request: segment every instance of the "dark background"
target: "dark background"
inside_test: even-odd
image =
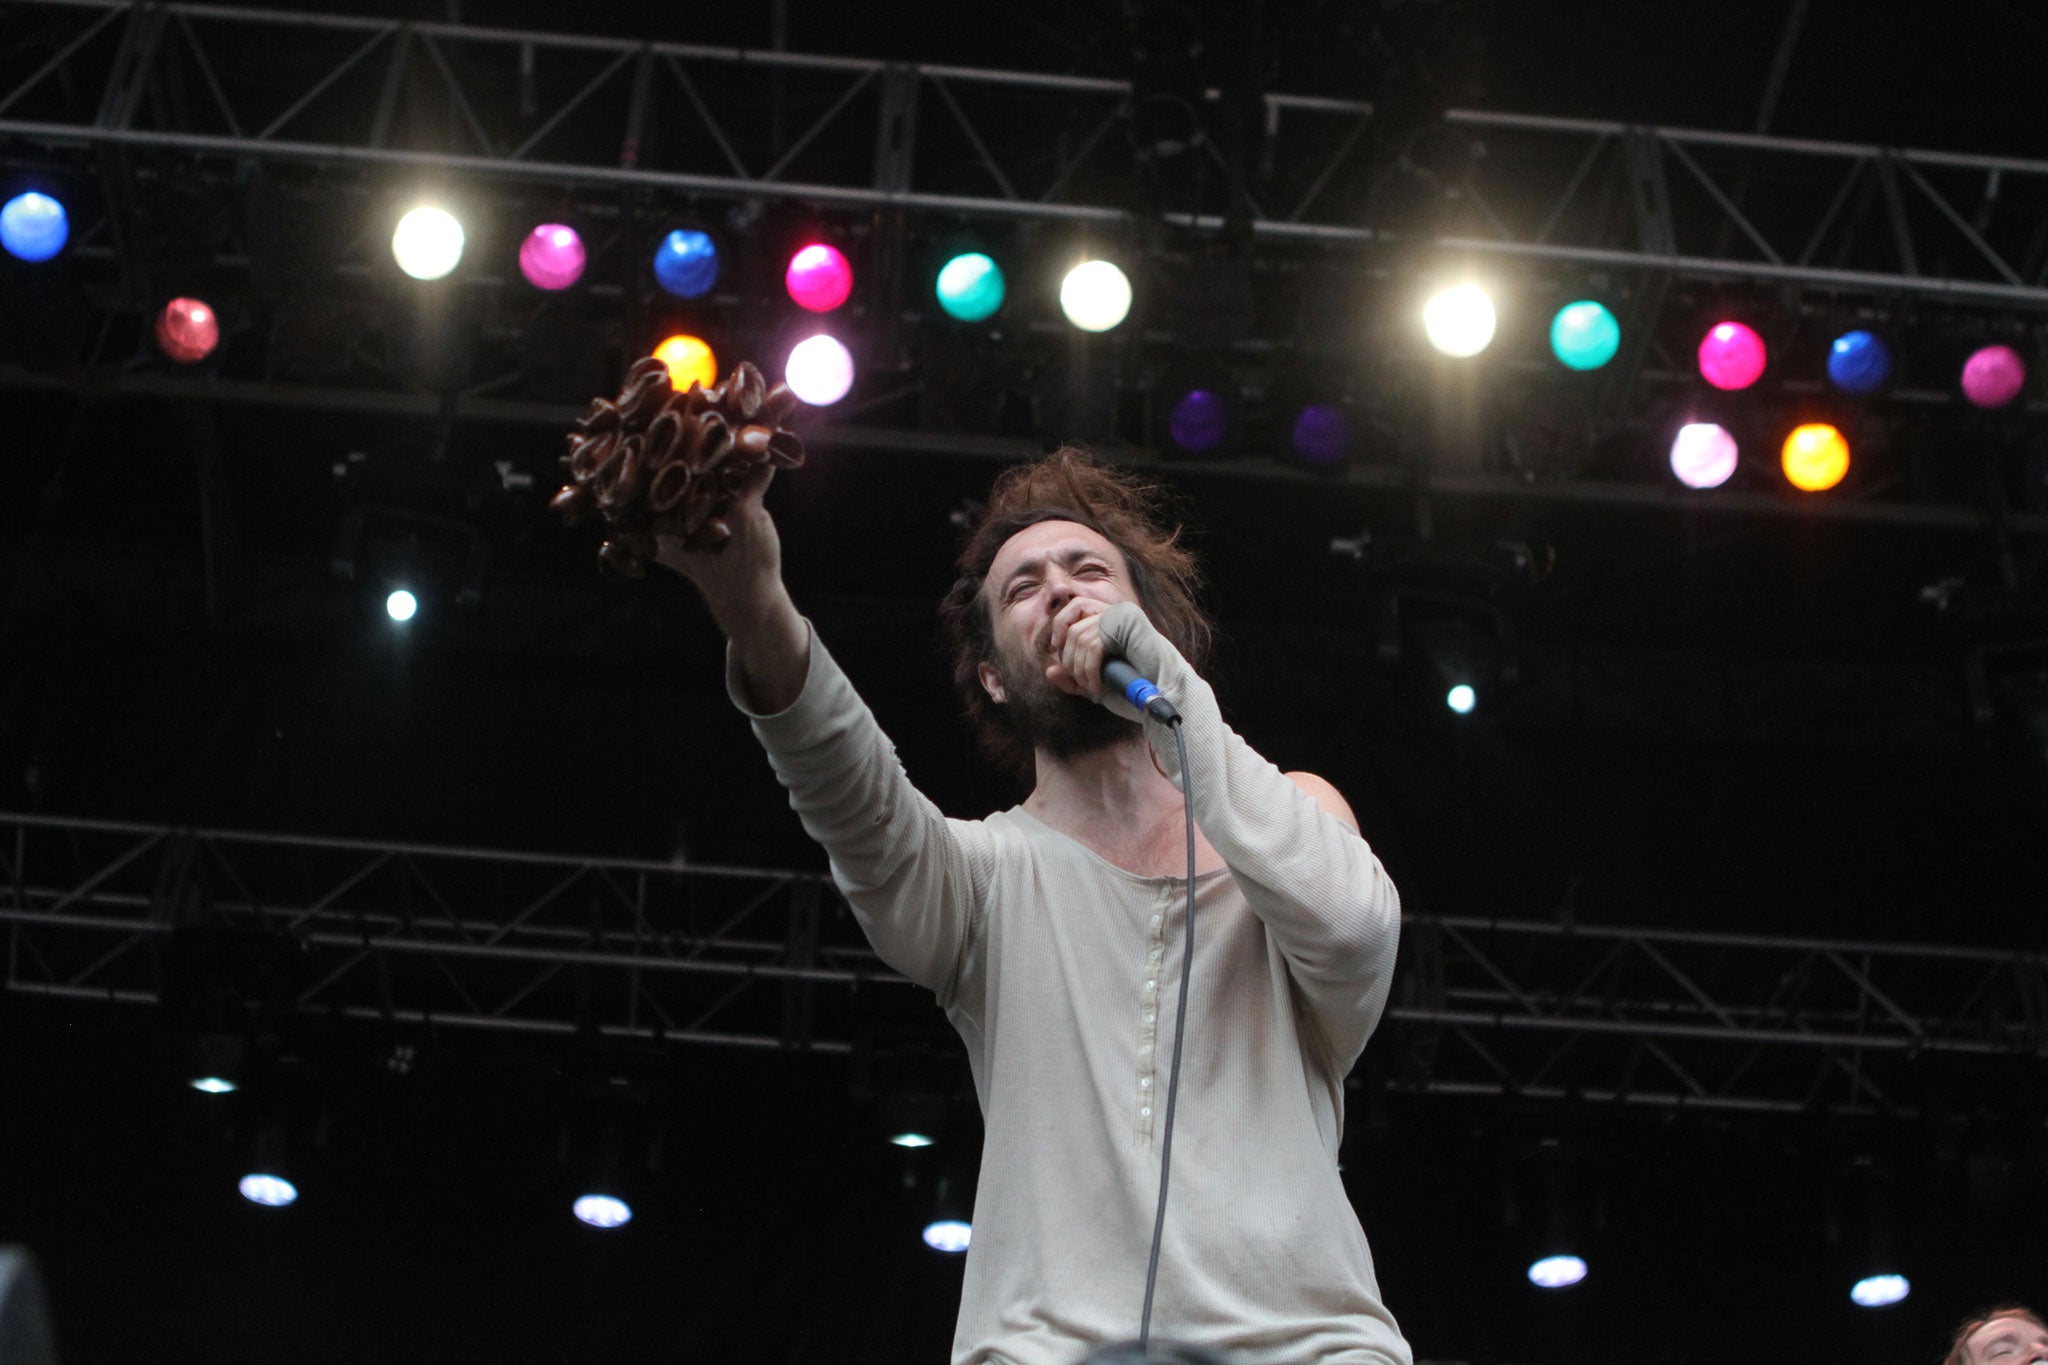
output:
[[[1937,609],[1922,590],[1951,581],[1965,604],[1999,598],[1996,549],[1981,532],[1658,507],[1474,498],[1441,507],[1425,554],[1405,495],[1294,473],[1167,465],[1227,638],[1215,671],[1235,724],[1270,758],[1335,780],[1415,911],[1549,916],[1568,898],[1586,921],[2039,949],[2048,868],[2048,751],[2025,697],[1986,726],[1970,717],[1961,662],[1983,617]],[[403,420],[10,387],[0,468],[0,807],[173,824],[813,869],[820,866],[723,693],[718,639],[684,584],[600,580],[589,537],[553,525],[538,495],[500,494],[494,460],[546,468],[557,433],[473,422],[444,436]],[[322,1119],[324,1183],[288,1212],[255,1210],[232,1193],[246,1103],[181,1091],[151,1010],[0,996],[0,1237],[38,1252],[68,1360],[368,1361],[938,1358],[949,1339],[960,1266],[917,1243],[921,1205],[940,1166],[975,1145],[967,1112],[935,1151],[908,1158],[879,1142],[876,1111],[845,1060],[690,1048],[656,1060],[663,1159],[630,1229],[599,1235],[566,1219],[559,1145],[587,1059],[557,1046],[451,1035],[408,1037],[418,1065],[399,1076],[383,1033],[313,1028],[292,1040],[294,1103]],[[1910,1122],[1719,1116],[1355,1091],[1345,1173],[1379,1261],[1385,1297],[1423,1358],[1552,1364],[1833,1357],[1931,1362],[1967,1311],[2048,1285],[2042,1079],[2037,1057],[1973,1071],[1959,1110]],[[1459,105],[1748,131],[1790,7],[1571,3],[1277,5],[1201,18],[1267,54],[1274,89],[1378,97],[1390,27],[1451,13],[1460,23]],[[949,693],[932,608],[949,583],[957,510],[984,491],[1000,459],[866,448],[818,414],[811,462],[773,489],[794,592],[895,738],[911,775],[950,814],[979,815],[1017,795],[976,763]],[[2038,84],[2048,26],[2035,7],[1984,0],[1886,10],[1820,0],[1804,16],[1772,134],[2039,156]],[[796,1],[787,20],[792,50],[1123,75],[1130,41],[1113,6],[819,6]],[[1406,670],[1378,665],[1362,623],[1378,566],[1329,552],[1363,528],[1433,581],[1477,590],[1512,618],[1525,678],[1500,704],[1455,722]],[[379,497],[457,508],[486,528],[496,554],[480,612],[425,615],[401,638],[326,570],[335,520],[365,493],[332,470],[363,451]],[[334,10],[767,46],[766,11],[691,14],[665,5],[361,5]],[[1916,1287],[1906,1305],[1873,1313],[1850,1306],[1840,1241],[1850,1167],[1874,1154],[1891,1173]],[[1525,1282],[1529,1152],[1562,1141],[1596,1217],[1585,1285],[1547,1296]],[[199,552],[200,450],[224,475],[238,568],[231,611],[208,614]],[[2037,416],[1958,437],[1994,451],[2025,442]],[[1537,546],[1547,574],[1502,571],[1501,545]],[[2022,545],[2020,605],[2039,610],[2039,564]]]

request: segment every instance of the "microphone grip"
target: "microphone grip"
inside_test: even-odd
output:
[[[1141,676],[1131,664],[1121,657],[1112,656],[1104,660],[1101,673],[1105,684],[1121,693],[1133,707],[1164,723],[1178,723],[1181,718],[1172,704],[1153,683]]]

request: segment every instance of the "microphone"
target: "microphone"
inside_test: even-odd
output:
[[[1122,693],[1133,707],[1164,723],[1178,724],[1182,718],[1172,704],[1152,682],[1142,677],[1130,663],[1121,657],[1111,656],[1104,660],[1101,671],[1104,683]]]

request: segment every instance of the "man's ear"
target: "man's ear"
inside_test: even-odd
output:
[[[980,682],[992,700],[998,704],[1006,704],[1007,698],[998,670],[988,662],[983,662],[977,665],[977,675]]]

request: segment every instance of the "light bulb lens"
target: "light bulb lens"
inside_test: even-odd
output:
[[[1133,299],[1132,285],[1124,272],[1112,262],[1092,259],[1076,266],[1064,277],[1060,293],[1060,303],[1064,315],[1072,325],[1083,331],[1099,333],[1113,329],[1128,317]]]
[[[1579,1284],[1587,1275],[1587,1265],[1583,1259],[1575,1255],[1561,1254],[1542,1258],[1529,1265],[1527,1275],[1532,1284],[1544,1289],[1560,1289]]]
[[[969,1249],[971,1238],[971,1225],[965,1221],[955,1220],[937,1220],[927,1225],[923,1231],[923,1241],[932,1249],[951,1254],[962,1253]]]
[[[461,258],[465,242],[464,229],[451,213],[434,206],[422,206],[405,213],[394,230],[391,245],[393,256],[402,271],[410,277],[424,281],[441,279],[453,271]]]
[[[1423,314],[1425,333],[1431,345],[1441,353],[1454,358],[1469,358],[1483,352],[1493,339],[1497,326],[1496,310],[1490,296],[1479,285],[1466,283],[1440,291],[1426,303]]]

